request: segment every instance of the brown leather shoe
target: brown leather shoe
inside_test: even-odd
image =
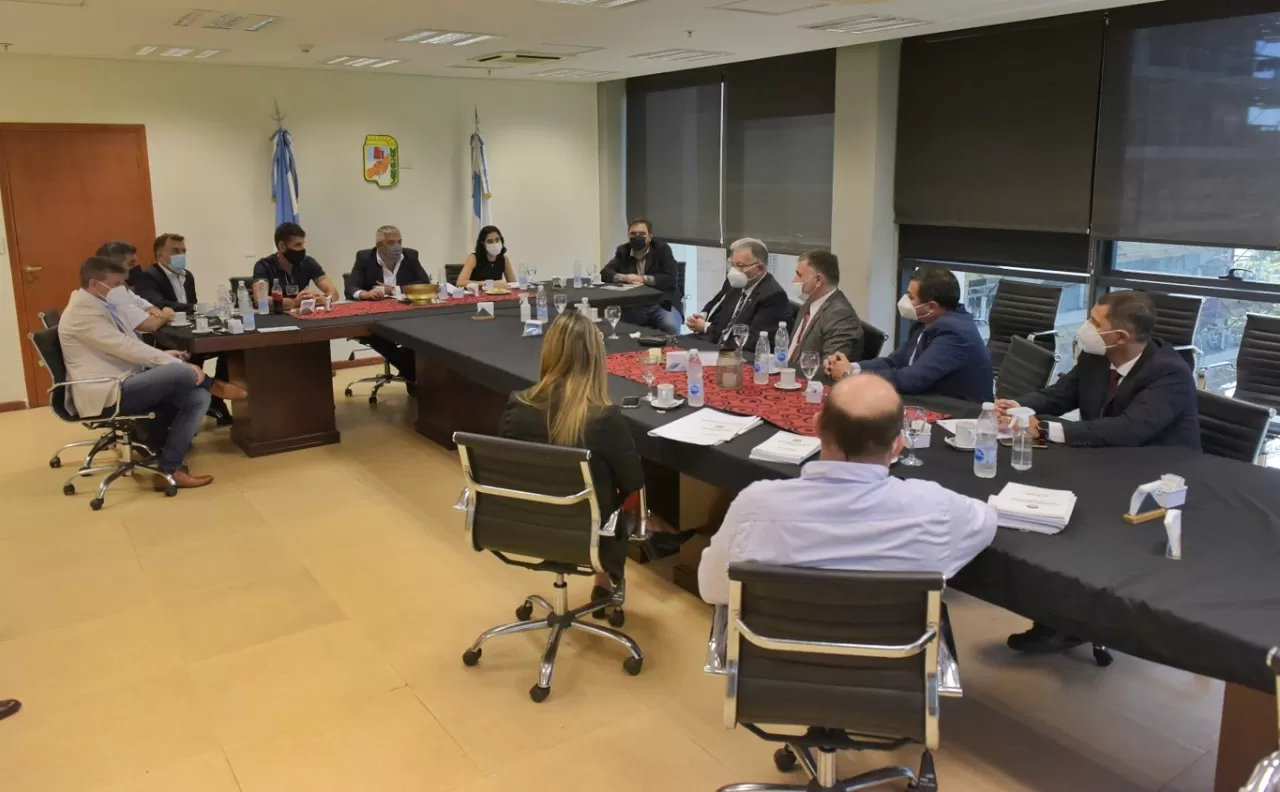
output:
[[[226,400],[239,400],[247,398],[248,394],[245,389],[231,383],[215,380],[210,390],[211,395]]]
[[[178,470],[171,474],[179,489],[197,488],[207,486],[213,482],[214,477],[209,475],[194,475],[182,470]],[[163,491],[168,485],[168,480],[162,475],[158,474],[153,477],[153,484],[156,491]]]
[[[15,714],[20,710],[22,706],[20,701],[12,699],[0,701],[0,720]]]

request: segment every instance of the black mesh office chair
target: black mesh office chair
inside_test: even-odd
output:
[[[1017,399],[1047,387],[1059,361],[1060,356],[1024,338],[1016,336],[1011,339],[996,382],[995,393],[997,399]]]
[[[81,424],[92,431],[103,432],[96,441],[83,441],[66,447],[90,445],[91,449],[83,465],[64,485],[63,492],[69,496],[76,493],[74,482],[80,478],[106,473],[96,496],[89,503],[95,512],[104,506],[106,492],[115,481],[139,469],[165,476],[169,481],[164,493],[170,497],[177,495],[177,485],[171,476],[157,469],[158,458],[153,450],[133,439],[136,421],[155,419],[155,414],[123,415],[119,413],[121,387],[130,375],[114,378],[68,381],[57,328],[48,328],[28,335],[54,383],[49,392],[51,410],[64,422]],[[110,401],[115,403],[103,413],[92,417],[77,416],[68,405],[67,398],[73,385],[114,384]],[[92,463],[97,453],[118,448],[124,456],[115,464],[94,467]],[[49,464],[55,469],[62,465],[56,454]],[[133,451],[142,451],[145,457],[134,460]]]
[[[888,338],[888,334],[868,323],[860,320],[864,340],[863,351],[858,362],[867,361],[879,357]]]
[[[1028,338],[1048,350],[1056,351],[1056,333],[1055,329],[1061,294],[1061,286],[1033,284],[1004,279],[999,282],[988,316],[989,338],[987,345],[994,369],[998,375],[1011,340],[1015,336]]]
[[[687,264],[683,261],[676,261],[677,267],[676,280],[677,292],[680,297],[680,304],[676,307],[681,313],[682,317],[687,318],[690,314],[689,307],[687,304],[688,296],[686,289]]]
[[[48,329],[56,327],[60,319],[60,311],[56,308],[51,308],[38,312],[37,316],[41,322],[43,328]]]
[[[1262,759],[1256,767],[1249,780],[1240,792],[1280,792],[1280,749],[1268,756]],[[1276,687],[1278,707],[1278,722],[1280,722],[1280,648],[1272,648],[1268,654],[1267,661],[1271,669],[1277,676]]]
[[[745,563],[730,566],[730,604],[716,612],[707,671],[727,676],[724,722],[728,729],[740,724],[765,740],[785,744],[774,756],[779,770],[788,771],[799,761],[812,780],[807,785],[739,784],[722,788],[719,792],[829,792],[861,789],[907,779],[911,790],[938,790],[932,755],[939,742],[939,697],[961,695],[958,670],[942,636],[942,575],[934,574],[839,571]],[[835,777],[837,750],[892,750],[910,743],[925,746],[919,773],[898,765],[841,780]],[[758,724],[804,727],[804,735],[770,733]]]
[[[1148,292],[1156,313],[1156,322],[1151,335],[1172,345],[1195,372],[1199,362],[1200,350],[1194,346],[1194,337],[1203,306],[1203,298],[1191,296],[1174,295],[1156,292]]]
[[[378,393],[386,385],[392,383],[407,383],[406,379],[392,372],[390,361],[383,359],[383,371],[375,376],[356,379],[348,383],[344,391],[345,397],[350,398],[354,395],[353,386],[361,384],[372,383],[372,388],[368,400],[370,405],[376,405],[378,401]],[[350,294],[356,285],[354,273],[343,273],[344,294]],[[374,352],[369,347],[367,339],[358,338],[351,339],[365,347],[367,351]],[[353,350],[349,355],[348,360],[353,361],[357,359],[357,352],[362,350]]]
[[[236,297],[239,285],[243,284],[252,298],[252,290],[253,280],[252,276],[233,276],[229,278],[230,292],[233,301]]]
[[[491,552],[505,563],[555,575],[553,602],[531,594],[516,611],[517,621],[483,632],[463,655],[463,663],[472,667],[480,661],[483,644],[494,637],[536,630],[550,630],[537,682],[529,692],[534,702],[542,702],[549,695],[558,646],[565,631],[580,630],[621,643],[630,652],[622,667],[633,676],[640,673],[644,658],[637,644],[622,632],[582,621],[584,617],[608,610],[610,625],[622,627],[625,589],[619,584],[613,596],[569,610],[566,576],[604,573],[599,556],[599,539],[626,530],[618,514],[602,516],[589,465],[590,451],[584,450],[455,432],[454,436],[467,486],[456,508],[466,511],[466,532],[475,550]],[[644,494],[641,490],[639,537],[643,535]],[[544,618],[531,619],[535,606],[548,614]]]
[[[449,264],[444,267],[446,279],[450,285],[456,286],[458,278],[463,268],[464,264]]]
[[[1236,360],[1217,363],[1202,367],[1199,371],[1199,385],[1204,388],[1207,371],[1225,366],[1233,368],[1238,374],[1234,394],[1236,398],[1274,409],[1280,408],[1280,317],[1251,314],[1247,315],[1245,327]]]
[[[1271,423],[1275,416],[1275,410],[1248,402],[1219,395],[1200,388],[1197,395],[1202,450],[1206,453],[1229,458],[1253,464],[1262,450]]]

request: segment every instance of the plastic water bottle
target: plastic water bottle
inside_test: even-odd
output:
[[[998,422],[996,416],[994,403],[988,402],[983,404],[983,411],[977,422],[975,434],[974,457],[974,472],[977,477],[990,479],[995,477],[997,472],[998,446]]]
[[[268,314],[270,309],[269,296],[269,290],[264,281],[262,287],[258,289],[256,282],[253,292],[256,296],[256,312],[260,315],[264,315]]]
[[[690,350],[687,366],[687,390],[689,407],[700,407],[704,406],[705,401],[703,368],[700,355],[697,350]]]
[[[774,347],[775,357],[775,362],[774,373],[778,372],[787,367],[788,355],[791,343],[787,327],[786,322],[779,322],[775,337]]]
[[[1019,407],[1009,411],[1013,430],[1013,437],[1011,463],[1013,468],[1018,471],[1025,471],[1031,469],[1033,444],[1035,439],[1032,435],[1030,429],[1030,420],[1034,413],[1031,408]]]
[[[249,302],[248,291],[245,285],[244,281],[240,281],[236,287],[235,300],[235,305],[239,310],[242,315],[247,311],[252,313],[251,303]]]
[[[522,292],[519,296],[519,302],[520,318],[523,323],[528,323],[532,318],[532,307],[529,302],[529,296],[526,292]]]
[[[754,383],[758,385],[768,384],[770,371],[773,362],[773,358],[766,331],[761,331],[756,345],[754,369]]]
[[[256,330],[256,316],[249,293],[242,282],[237,290],[240,303],[240,311],[244,329],[247,333]]]
[[[581,276],[582,269],[580,260],[575,260],[574,265],[574,271],[572,283],[574,289],[578,289],[582,288],[582,274]]]
[[[536,295],[536,307],[537,321],[545,323],[548,319],[548,303],[545,286],[540,283]]]

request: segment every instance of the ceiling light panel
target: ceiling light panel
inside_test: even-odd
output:
[[[388,59],[380,57],[343,55],[326,58],[320,62],[327,66],[341,66],[357,68],[366,68],[379,69],[405,62],[405,59]]]
[[[637,54],[630,57],[644,59],[677,62],[685,62],[712,59],[727,56],[732,53],[699,50],[695,49],[681,49],[677,48]]]
[[[135,55],[142,56],[148,55],[156,51],[157,47],[152,45],[148,45],[139,48],[135,53]]]
[[[563,68],[558,69],[552,69],[531,73],[532,77],[557,78],[590,79],[611,75],[617,73],[613,71],[603,70],[594,70]]]
[[[193,48],[181,48],[175,47],[166,49],[160,52],[160,56],[165,57],[183,57],[193,52]]]
[[[565,5],[582,6],[609,9],[615,9],[630,6],[645,0],[541,0],[545,2]]]
[[[391,40],[400,43],[410,43],[461,46],[467,46],[489,40],[503,38],[497,35],[471,32],[448,31],[435,29],[424,29],[391,38]]]
[[[816,0],[731,0],[717,5],[709,6],[714,10],[730,11],[768,16],[779,16],[822,8],[826,7],[827,3]]]
[[[221,30],[232,30],[246,32],[259,32],[271,24],[280,21],[278,17],[241,12],[200,9],[194,9],[185,13],[174,22],[175,26],[188,27],[199,26],[206,29]]]
[[[929,24],[925,21],[891,16],[869,15],[862,15],[802,26],[807,29],[836,33],[859,34],[864,35]]]

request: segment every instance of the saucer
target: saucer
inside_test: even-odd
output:
[[[975,444],[964,445],[959,442],[955,436],[950,436],[945,438],[945,443],[954,449],[964,451],[973,451],[975,448]]]
[[[191,331],[194,334],[210,334],[215,332],[214,328],[210,328],[203,330],[196,329],[193,325]]]
[[[661,411],[666,411],[678,408],[685,404],[685,398],[675,398],[671,402],[663,403],[659,403],[656,401],[651,402],[651,406],[656,410]]]
[[[793,391],[802,390],[806,387],[798,381],[791,386],[784,385],[781,381],[773,384],[775,388],[786,391]]]
[[[506,289],[496,289],[485,292],[486,294],[491,296],[496,295],[505,295],[510,293],[510,290]]]

